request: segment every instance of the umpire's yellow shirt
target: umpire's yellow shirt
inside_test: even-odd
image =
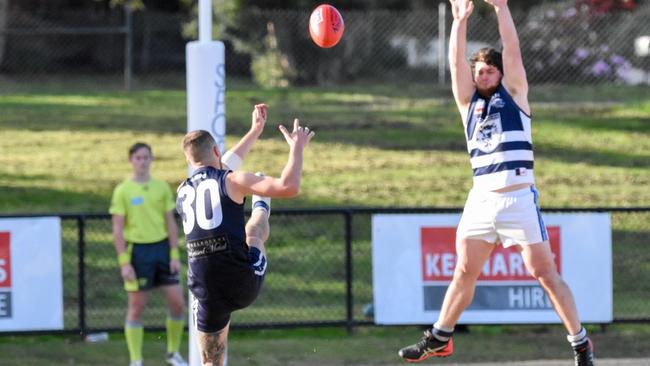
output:
[[[114,190],[109,211],[113,215],[120,215],[125,217],[124,237],[127,242],[136,243],[156,243],[168,237],[165,219],[165,213],[175,208],[175,204],[171,190],[166,182],[150,178],[149,182],[141,183],[128,179],[119,184]]]

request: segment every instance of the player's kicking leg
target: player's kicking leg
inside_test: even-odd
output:
[[[225,359],[229,327],[229,323],[222,329],[213,333],[207,333],[197,330],[197,338],[199,345],[202,366],[223,366]]]
[[[270,198],[253,195],[252,200],[252,209],[251,216],[247,223],[245,228],[246,236],[246,242],[249,246],[250,260],[253,269],[258,282],[258,290],[262,283],[267,264],[265,253],[265,243],[269,236],[270,229],[268,220],[270,213]],[[229,327],[229,323],[222,329],[213,333],[209,333],[198,331],[198,339],[201,356],[201,361],[203,366],[222,366],[225,360]]]
[[[266,262],[265,243],[268,239],[270,231],[269,219],[271,208],[271,198],[252,195],[252,209],[251,216],[246,225],[246,241],[250,248],[252,257],[257,257],[253,264],[257,275],[262,277],[266,268]],[[264,175],[258,172],[256,175]]]

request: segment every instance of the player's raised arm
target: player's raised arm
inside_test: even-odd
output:
[[[452,25],[449,44],[449,58],[452,86],[452,91],[456,102],[464,122],[466,117],[468,107],[475,89],[474,87],[470,65],[466,59],[467,37],[467,21],[474,8],[472,0],[450,0],[454,20]]]
[[[522,58],[519,41],[515,25],[506,0],[483,0],[494,7],[497,16],[499,32],[503,45],[502,56],[503,54],[503,72],[504,74],[502,82],[504,86],[515,99],[521,108],[528,112],[527,100],[528,86],[526,74]]]
[[[299,193],[301,180],[303,156],[303,150],[309,143],[315,133],[308,128],[300,126],[298,119],[294,119],[294,124],[293,131],[289,132],[283,125],[279,127],[281,132],[289,145],[290,149],[288,160],[279,178],[275,178],[270,176],[258,176],[251,173],[240,171],[233,172],[227,176],[227,185],[228,192],[232,199],[238,201],[247,195],[252,194],[268,197],[287,198],[295,196]]]
[[[259,137],[263,131],[266,121],[268,108],[266,104],[258,104],[253,107],[251,128],[234,147],[228,150],[223,156],[221,160],[227,169],[238,170],[241,165],[243,160]]]

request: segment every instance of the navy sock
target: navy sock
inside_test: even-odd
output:
[[[435,324],[432,329],[431,332],[433,336],[434,337],[438,340],[442,342],[448,342],[451,337],[452,337],[453,333],[453,329],[451,329],[439,326]]]

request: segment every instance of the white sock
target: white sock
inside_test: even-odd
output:
[[[437,322],[433,325],[432,334],[436,339],[437,339],[443,342],[448,342],[451,337],[453,333],[454,329],[452,328],[447,327],[443,326]]]
[[[587,338],[587,334],[586,330],[583,326],[580,331],[577,334],[573,335],[567,335],[567,339],[570,344],[574,347],[585,342]]]
[[[270,216],[270,209],[271,199],[268,197],[263,197],[255,195],[253,195],[252,198],[252,211],[259,210],[264,210],[267,217]]]

